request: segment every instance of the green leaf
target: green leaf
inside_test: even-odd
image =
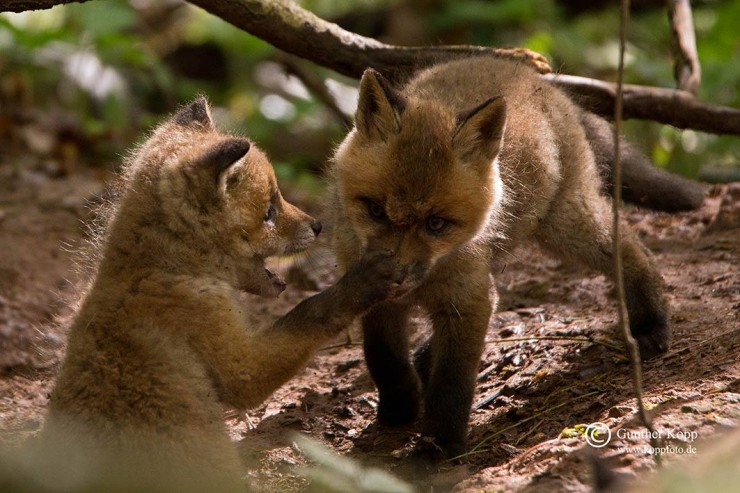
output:
[[[317,464],[313,467],[304,467],[299,469],[299,473],[312,479],[312,486],[320,491],[342,493],[348,492],[363,493],[413,493],[414,489],[407,483],[382,470],[375,468],[364,468],[356,461],[340,456],[318,442],[300,434],[294,434],[293,439],[301,452],[309,459]]]

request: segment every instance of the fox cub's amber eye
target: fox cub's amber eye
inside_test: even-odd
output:
[[[274,205],[272,204],[271,203],[268,209],[263,218],[264,223],[265,222],[269,222],[273,221],[276,215],[276,209]]]
[[[438,234],[444,230],[448,224],[448,221],[440,217],[434,216],[428,218],[426,228],[427,226],[428,231],[434,234]]]
[[[368,201],[368,210],[371,217],[377,220],[386,220],[386,215],[383,207],[377,203],[372,201]]]

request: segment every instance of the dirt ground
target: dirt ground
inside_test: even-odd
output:
[[[497,278],[501,301],[490,326],[471,418],[470,449],[464,465],[447,465],[422,490],[590,492],[590,468],[584,452],[588,447],[578,425],[602,421],[615,433],[608,445],[598,451],[616,470],[632,475],[654,467],[647,441],[636,417],[630,374],[615,326],[616,315],[609,284],[603,277],[557,261],[535,248],[520,249]],[[669,215],[626,208],[626,217],[655,254],[668,287],[675,338],[669,353],[644,365],[645,398],[666,449],[663,462],[691,461],[695,445],[738,426],[740,419],[740,282],[738,267],[740,247],[740,184],[712,187],[704,207],[697,212]],[[43,423],[48,394],[64,348],[64,323],[72,312],[81,277],[76,267],[90,214],[88,203],[100,197],[109,174],[84,170],[59,178],[41,168],[34,171],[0,162],[0,445],[12,445],[36,432]],[[321,351],[308,367],[258,408],[247,413],[225,410],[226,423],[245,460],[248,478],[254,487],[266,491],[303,491],[308,483],[294,469],[307,461],[291,446],[290,431],[304,432],[342,454],[405,476],[408,454],[418,436],[413,428],[387,429],[374,424],[378,398],[363,361],[360,335],[356,327]],[[292,283],[278,301],[249,298],[255,322],[267,324],[305,297],[337,279],[324,234],[323,244],[300,265],[284,260],[277,264]],[[421,312],[413,320],[414,340],[421,339],[429,328]],[[318,200],[311,205],[319,216],[326,215]]]

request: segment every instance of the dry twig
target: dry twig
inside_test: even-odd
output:
[[[605,392],[602,390],[597,390],[577,396],[573,398],[542,410],[522,420],[493,432],[481,440],[472,448],[466,453],[448,460],[448,462],[452,462],[468,456],[484,453],[483,446],[498,436],[521,425],[539,418],[556,410],[574,403],[575,402]]]
[[[614,135],[615,147],[613,197],[613,251],[614,259],[616,292],[618,303],[618,320],[628,352],[632,374],[633,388],[637,404],[639,417],[650,434],[651,447],[656,451],[653,455],[657,464],[660,465],[659,443],[650,418],[644,406],[643,395],[641,361],[638,346],[630,331],[629,322],[626,305],[623,274],[619,208],[621,203],[621,174],[622,176],[619,135],[621,131],[622,115],[622,96],[624,69],[624,57],[626,42],[626,32],[629,15],[629,0],[620,0],[620,30],[619,34],[620,44],[617,89],[614,120]]]
[[[498,344],[499,343],[515,342],[534,341],[548,340],[563,341],[568,341],[597,344],[621,352],[623,348],[613,343],[588,336],[533,336],[529,337],[523,337],[487,340],[486,342]]]

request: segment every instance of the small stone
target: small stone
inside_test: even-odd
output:
[[[505,338],[513,336],[518,336],[524,334],[524,324],[519,324],[509,326],[504,328],[499,331],[499,335]]]
[[[516,447],[509,444],[503,443],[501,445],[500,443],[500,448],[512,455],[518,454],[521,451]]]
[[[613,418],[617,418],[622,417],[631,413],[633,409],[627,406],[615,406],[610,409],[608,413],[609,417]]]
[[[341,406],[336,408],[335,409],[335,414],[340,417],[343,418],[351,418],[355,416],[357,414],[348,406]]]
[[[513,311],[505,311],[494,314],[494,320],[503,324],[507,324],[521,320],[521,316],[517,312]]]
[[[342,373],[347,371],[353,368],[358,366],[363,360],[356,358],[339,363],[337,367],[336,371]]]

